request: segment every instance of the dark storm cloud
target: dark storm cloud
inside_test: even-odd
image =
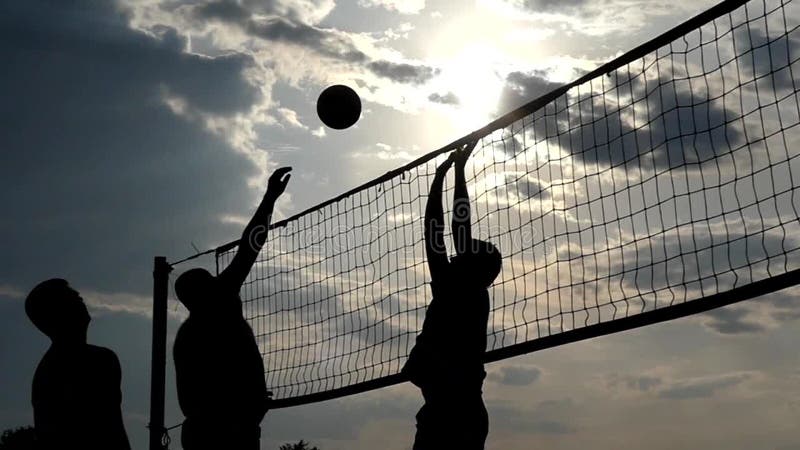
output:
[[[438,93],[433,93],[429,95],[428,99],[433,102],[442,104],[451,105],[458,105],[460,102],[458,98],[455,94],[451,92],[447,92],[446,94],[442,95]]]
[[[524,386],[532,384],[540,378],[541,374],[541,370],[535,367],[513,366],[508,366],[500,368],[499,372],[492,372],[488,377],[489,380],[501,384],[509,386]]]
[[[3,252],[15,264],[3,266],[0,281],[26,289],[43,277],[68,276],[78,286],[104,291],[149,292],[152,256],[160,253],[175,257],[191,252],[191,241],[202,247],[231,238],[239,231],[218,222],[219,215],[247,212],[252,196],[246,180],[258,172],[253,163],[203,127],[174,115],[161,99],[164,91],[183,97],[191,108],[223,115],[247,111],[258,99],[255,89],[242,78],[242,71],[252,62],[242,54],[208,58],[181,53],[182,42],[169,29],[161,29],[161,40],[127,28],[127,16],[110,2],[26,2],[4,3],[0,8],[0,50],[5,62],[0,84],[3,151],[0,155],[0,175],[7,186],[0,194],[6,213],[0,221],[0,233],[7,237]]]
[[[234,24],[240,27],[251,36],[270,41],[287,43],[307,48],[325,57],[363,66],[376,75],[399,83],[422,84],[438,74],[438,70],[425,65],[417,65],[380,60],[372,60],[364,53],[356,48],[355,44],[346,36],[333,29],[316,27],[302,22],[299,18],[293,15],[286,17],[273,17],[266,19],[255,19],[252,14],[254,10],[229,1],[218,1],[202,4],[192,9],[194,17],[203,20],[214,19]],[[263,13],[276,13],[275,8],[261,8]]]

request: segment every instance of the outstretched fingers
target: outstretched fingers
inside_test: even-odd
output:
[[[283,167],[276,169],[273,173],[270,178],[270,182],[274,179],[283,181],[284,176],[289,174],[290,171],[291,173],[292,167],[288,166],[287,167]]]
[[[285,189],[291,177],[290,173],[289,173],[292,169],[292,167],[283,167],[274,171],[272,175],[270,176],[268,184],[268,193],[272,193],[276,195],[280,195]]]

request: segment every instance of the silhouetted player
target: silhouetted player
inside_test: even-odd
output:
[[[403,371],[415,385],[421,388],[425,403],[416,416],[418,426],[413,450],[423,450],[449,448],[465,450],[483,449],[488,430],[488,417],[482,398],[482,385],[485,375],[482,359],[486,346],[487,324],[490,306],[487,289],[500,272],[501,256],[496,247],[490,243],[472,238],[469,200],[464,173],[464,166],[476,142],[452,153],[449,159],[438,167],[430,188],[425,217],[425,244],[433,297],[428,307],[422,329]],[[453,162],[456,168],[455,179],[452,230],[456,255],[448,262],[444,239],[444,217],[441,198],[444,178]]]
[[[119,362],[114,352],[106,348],[87,344],[87,330],[91,319],[81,296],[64,279],[51,279],[38,284],[28,295],[25,302],[26,313],[35,326],[50,338],[52,343],[37,367],[33,380],[32,395],[36,448],[42,450],[85,449],[130,450],[130,445],[123,425],[121,409],[121,371]]]
[[[275,201],[284,192],[290,177],[290,168],[282,168],[275,171],[269,179],[267,192],[253,217],[244,230],[235,256],[227,268],[216,277],[203,269],[190,269],[177,279],[175,288],[178,298],[190,311],[189,317],[181,326],[177,334],[173,351],[176,369],[178,400],[185,417],[182,429],[182,446],[186,450],[205,449],[258,450],[260,437],[260,423],[268,410],[269,394],[265,383],[263,361],[252,330],[243,316],[239,291],[265,242]]]

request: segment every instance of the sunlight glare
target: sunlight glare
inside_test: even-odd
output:
[[[441,66],[440,87],[444,92],[452,92],[458,99],[458,103],[451,112],[453,127],[463,132],[472,131],[481,127],[494,117],[498,102],[504,83],[503,75],[499,71],[499,66],[495,58],[499,51],[489,43],[477,43],[463,48],[449,60],[443,62]]]

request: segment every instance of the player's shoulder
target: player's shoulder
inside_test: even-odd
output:
[[[87,352],[90,358],[96,361],[103,363],[110,363],[119,366],[119,360],[115,352],[108,348],[99,346],[91,345],[87,345]]]

